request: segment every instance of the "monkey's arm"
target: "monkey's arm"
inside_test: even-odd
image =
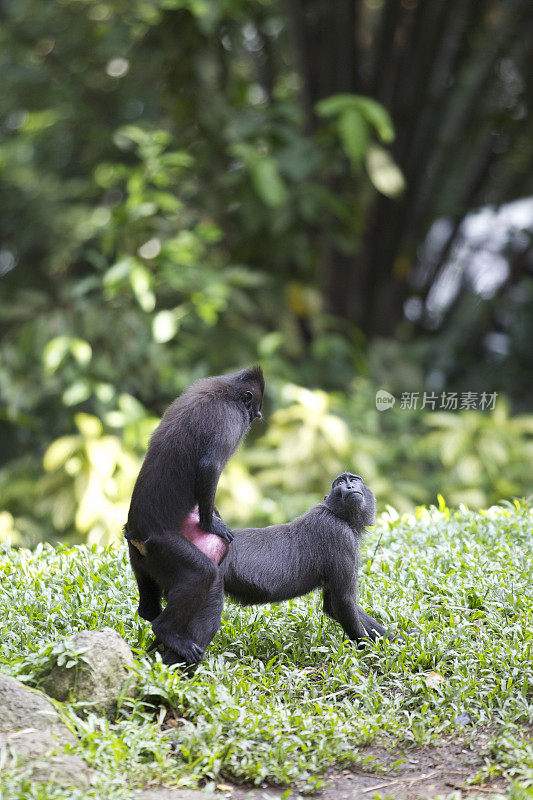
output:
[[[368,614],[362,610],[359,606],[357,606],[359,618],[364,627],[367,632],[367,634],[373,641],[379,637],[385,637],[393,640],[395,637],[388,633],[384,627]]]
[[[366,639],[375,640],[380,636],[387,636],[386,629],[362,610],[357,603],[360,540],[357,538],[353,540],[352,547],[338,548],[334,558],[328,557],[325,572],[325,582],[323,592],[323,604],[324,612],[330,616],[340,624],[349,638],[358,642]]]
[[[368,614],[362,610],[356,602],[356,594],[346,594],[333,590],[328,586],[323,589],[323,609],[325,613],[341,625],[349,637],[357,641],[368,639],[374,641],[379,637],[395,638],[388,634],[385,628]]]
[[[338,585],[333,587],[329,586],[323,590],[324,611],[331,617],[340,624],[349,638],[356,641],[361,641],[369,636],[360,618],[356,601],[355,587],[349,585],[345,586]]]
[[[205,459],[199,461],[196,483],[196,497],[199,509],[199,520],[200,528],[204,531],[216,534],[226,542],[229,543],[233,540],[233,535],[228,527],[219,517],[214,514],[214,503],[216,491],[221,470],[220,466],[216,461]]]

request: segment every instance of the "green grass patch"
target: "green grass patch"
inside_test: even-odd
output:
[[[409,516],[384,515],[366,540],[361,571],[360,602],[365,609],[405,637],[405,642],[385,641],[360,649],[344,639],[342,629],[322,614],[320,593],[279,605],[244,609],[229,601],[224,611],[222,628],[192,680],[143,655],[151,630],[136,617],[137,592],[122,543],[107,548],[39,546],[34,552],[5,548],[0,561],[1,603],[0,669],[35,685],[51,651],[69,635],[84,628],[112,627],[125,638],[136,653],[140,681],[137,696],[125,699],[113,725],[94,715],[81,719],[67,706],[67,714],[81,740],[77,751],[100,772],[102,784],[82,794],[43,788],[35,797],[102,797],[128,797],[127,787],[161,783],[194,786],[227,778],[244,782],[295,783],[308,789],[319,786],[322,772],[333,763],[358,763],[362,746],[378,739],[394,745],[426,743],[488,725],[495,741],[487,767],[491,774],[505,773],[525,787],[533,783],[533,750],[524,738],[524,726],[533,724],[533,679],[532,508],[518,501],[480,512],[421,509]],[[5,771],[2,798],[27,798],[22,778]],[[162,732],[160,722],[171,708],[178,726]]]

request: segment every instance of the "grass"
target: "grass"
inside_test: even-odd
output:
[[[480,727],[491,732],[492,743],[485,774],[504,774],[516,781],[508,797],[533,798],[533,749],[528,737],[533,719],[533,598],[531,583],[533,511],[528,504],[515,502],[478,513],[421,507],[414,516],[384,515],[366,540],[361,571],[361,606],[405,636],[405,642],[383,642],[358,650],[344,638],[341,629],[322,614],[320,593],[279,605],[243,609],[228,601],[221,630],[192,680],[143,655],[150,631],[135,615],[136,589],[122,543],[106,548],[40,546],[35,552],[5,548],[0,561],[1,601],[0,669],[35,685],[44,666],[60,651],[65,637],[83,628],[113,627],[134,649],[140,681],[136,697],[124,699],[114,724],[94,715],[82,719],[73,707],[66,706],[67,717],[80,738],[77,752],[99,771],[100,783],[83,792],[28,785],[21,774],[5,769],[0,780],[0,799],[24,798],[128,797],[134,787],[162,783],[192,787],[232,779],[238,782],[292,784],[308,789],[320,786],[321,775],[331,764],[361,763],[360,747],[378,739],[393,744],[424,744]],[[162,731],[160,722],[171,708],[178,726]]]

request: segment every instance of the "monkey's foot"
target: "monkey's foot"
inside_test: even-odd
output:
[[[155,636],[154,645],[157,641],[157,646],[164,645],[164,649],[163,663],[170,664],[181,662],[188,665],[200,663],[203,655],[203,650],[190,638],[173,633],[171,634],[163,633],[154,629]]]
[[[234,537],[233,533],[228,527],[220,518],[213,514],[211,526],[211,532],[215,534],[221,538],[225,542],[229,544],[233,541]]]
[[[197,666],[203,655],[203,651],[191,640],[184,639],[183,642],[189,642],[191,646],[181,646],[179,652],[165,646],[161,639],[156,636],[146,649],[146,653],[151,653],[157,650],[162,650],[162,662],[167,665],[184,664],[188,672]]]
[[[187,663],[183,661],[182,657],[177,654],[173,651],[168,649],[164,651],[162,662],[168,666],[178,666],[181,672],[185,674],[186,677],[191,678],[194,674],[199,666],[199,662],[187,664]]]
[[[196,666],[201,661],[203,654],[202,649],[191,640],[183,639],[183,643],[179,649],[175,649],[165,648],[162,660],[164,664],[169,665],[180,663],[184,664],[188,667]]]

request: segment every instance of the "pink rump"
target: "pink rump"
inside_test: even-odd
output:
[[[219,564],[226,553],[227,549],[226,543],[217,535],[203,531],[199,526],[199,512],[198,507],[196,507],[189,515],[182,526],[181,533],[214,562]]]

